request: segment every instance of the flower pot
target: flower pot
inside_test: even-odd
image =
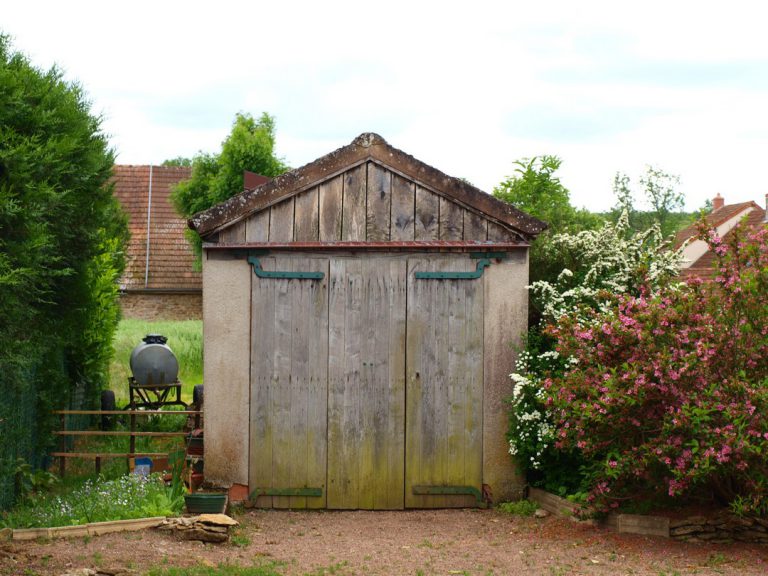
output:
[[[198,492],[185,495],[185,500],[187,511],[193,514],[211,514],[224,513],[227,501],[227,495],[224,493],[215,493]]]

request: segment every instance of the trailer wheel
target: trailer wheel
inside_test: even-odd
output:
[[[112,411],[116,409],[116,404],[114,391],[110,390],[104,390],[101,394],[101,403],[100,401],[101,410],[108,411]],[[114,424],[114,415],[101,415],[101,430],[108,430],[112,428]]]
[[[193,389],[193,404],[199,409],[202,405],[204,401],[204,385],[195,385]]]

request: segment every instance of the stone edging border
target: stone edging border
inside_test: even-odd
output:
[[[672,520],[666,517],[630,514],[610,514],[599,522],[592,520],[583,521],[592,525],[599,526],[621,533],[655,536],[660,536],[680,541],[696,542],[727,543],[735,541],[763,544],[768,544],[768,519],[743,517],[728,512],[724,512],[708,518],[701,516],[693,516],[686,518]],[[528,498],[536,503],[542,508],[555,515],[576,518],[574,512],[577,506],[569,501],[540,489],[531,487],[528,493]]]
[[[628,514],[615,514],[611,513],[603,520],[599,522],[592,520],[584,521],[594,525],[604,527],[620,533],[626,533],[657,536],[670,537],[670,519],[663,517]],[[576,519],[574,511],[578,506],[567,500],[538,488],[530,487],[528,493],[528,498],[552,514],[569,517]]]
[[[125,531],[135,531],[159,526],[165,521],[167,517],[151,517],[145,518],[113,521],[92,523],[81,525],[45,528],[17,529],[12,530],[11,540],[33,540],[39,538],[59,538],[92,536]]]

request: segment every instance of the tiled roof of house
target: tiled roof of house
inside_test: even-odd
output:
[[[751,208],[755,208],[762,210],[759,205],[752,201],[727,205],[710,213],[705,216],[708,228],[716,228],[742,212],[744,212]],[[688,239],[694,237],[698,234],[696,223],[682,230],[677,233],[675,241],[676,248],[680,246]]]
[[[115,165],[114,170],[115,194],[128,215],[131,238],[127,253],[126,271],[121,279],[121,288],[128,290],[138,290],[197,291],[202,289],[201,273],[193,271],[193,253],[185,236],[186,220],[177,214],[170,200],[170,190],[173,185],[190,177],[192,168],[178,167]],[[147,238],[148,208],[150,204],[150,182],[151,186],[151,210],[149,214],[149,259],[147,268]]]
[[[733,218],[737,218],[741,215],[740,225],[748,229],[755,228],[765,223],[766,211],[755,202],[751,201],[729,205],[725,205],[706,216],[708,228],[716,228],[724,224]],[[687,267],[681,270],[682,278],[698,277],[705,278],[710,276],[715,268],[716,262],[715,254],[708,250]],[[681,246],[685,241],[696,237],[698,233],[696,225],[694,224],[677,233],[675,244],[677,248]],[[723,236],[727,238],[733,234],[733,229],[729,229]]]

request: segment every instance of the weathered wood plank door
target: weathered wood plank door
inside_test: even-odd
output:
[[[328,346],[328,282],[329,260],[325,258],[300,258],[280,256],[261,258],[263,270],[323,272],[326,276],[321,280],[266,278],[252,276],[251,390],[250,449],[250,489],[290,495],[259,496],[257,506],[281,508],[326,508],[326,456],[328,375],[327,370]],[[322,496],[296,496],[309,489],[320,489]]]
[[[406,262],[403,258],[367,257],[363,258],[333,258],[330,265],[329,292],[328,498],[327,507],[335,509],[400,509],[404,507],[405,362],[406,298]]]
[[[475,270],[476,262],[463,255],[449,258],[411,258],[408,262],[408,301],[406,357],[406,449],[405,506],[421,508],[476,506],[478,501],[474,496],[434,494],[464,487],[482,490],[482,409],[483,385],[483,279],[416,279],[415,272],[467,272]],[[414,494],[414,486],[433,494],[423,495]]]

